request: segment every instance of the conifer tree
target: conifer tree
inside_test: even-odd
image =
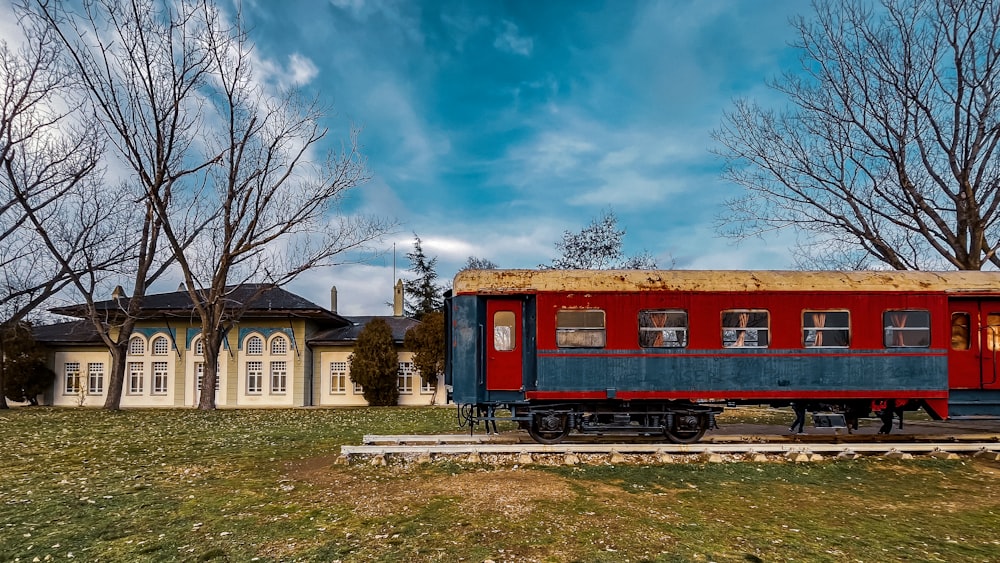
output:
[[[442,287],[436,283],[438,275],[435,269],[438,258],[429,258],[423,253],[420,237],[415,234],[414,250],[405,254],[410,263],[409,271],[415,275],[414,279],[404,281],[405,309],[406,316],[419,319],[429,312],[441,310],[443,306]]]
[[[354,353],[350,357],[350,377],[353,382],[362,386],[365,400],[372,406],[395,406],[398,402],[398,357],[390,327],[383,319],[375,318],[365,325],[358,337]]]

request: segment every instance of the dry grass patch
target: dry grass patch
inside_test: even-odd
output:
[[[417,504],[438,497],[458,499],[464,509],[473,513],[502,514],[510,518],[520,518],[529,514],[537,503],[563,501],[572,497],[572,490],[566,479],[541,471],[526,469],[500,469],[472,472],[442,473],[413,465],[395,465],[379,468],[364,465],[344,466],[335,464],[336,457],[324,456],[290,464],[287,479],[311,484],[311,492],[323,495],[328,501],[349,506],[358,516],[371,517],[406,514]]]

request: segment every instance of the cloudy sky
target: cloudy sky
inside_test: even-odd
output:
[[[736,246],[716,234],[713,221],[725,212],[723,202],[741,189],[720,179],[721,162],[712,152],[711,134],[737,95],[768,102],[774,96],[764,81],[797,66],[789,17],[808,13],[809,5],[800,1],[705,0],[646,2],[616,1],[398,1],[347,0],[280,2],[260,0],[242,6],[253,28],[259,56],[273,66],[270,71],[317,94],[333,107],[330,140],[339,143],[352,123],[363,128],[361,139],[374,179],[355,194],[355,206],[400,221],[400,232],[385,243],[389,253],[369,264],[313,273],[292,284],[290,289],[326,305],[331,284],[337,286],[344,314],[385,313],[393,281],[392,242],[396,245],[396,277],[403,276],[414,232],[421,237],[426,254],[438,257],[438,273],[447,281],[470,255],[490,259],[502,267],[532,267],[551,261],[563,231],[578,231],[606,210],[613,210],[625,230],[628,253],[647,251],[662,265],[680,268],[788,268],[787,240],[753,241]]]
[[[752,241],[738,246],[716,234],[713,222],[726,211],[722,203],[741,189],[720,179],[721,161],[712,152],[711,134],[736,96],[752,97],[766,104],[779,101],[764,82],[797,65],[789,18],[809,12],[809,4],[796,0],[532,1],[466,0],[242,0],[243,13],[251,27],[261,71],[277,82],[296,85],[333,107],[328,145],[338,147],[354,124],[362,128],[360,140],[374,179],[354,193],[350,209],[397,220],[400,230],[384,242],[385,254],[369,262],[310,273],[289,285],[289,290],[328,306],[330,285],[338,288],[341,314],[388,314],[394,278],[406,276],[406,252],[412,248],[413,232],[422,237],[425,253],[438,259],[437,271],[446,283],[470,255],[489,259],[502,267],[528,268],[552,261],[563,231],[579,231],[604,211],[613,210],[626,232],[627,253],[649,252],[664,268],[789,268],[787,240]]]

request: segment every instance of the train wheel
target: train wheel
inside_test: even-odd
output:
[[[528,429],[529,436],[535,441],[542,444],[553,444],[561,442],[568,434],[570,430],[567,415],[550,412],[546,414],[534,414]]]
[[[694,443],[701,439],[706,431],[706,425],[702,417],[690,415],[675,417],[673,428],[664,429],[665,436],[670,442],[680,444],[687,444]]]

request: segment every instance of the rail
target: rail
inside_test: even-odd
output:
[[[341,447],[341,458],[347,462],[368,456],[375,463],[384,463],[389,455],[408,460],[428,461],[436,457],[466,456],[467,460],[479,461],[484,456],[496,456],[502,464],[504,456],[512,456],[515,463],[532,463],[539,460],[533,456],[564,456],[564,463],[578,463],[581,455],[612,456],[612,461],[628,462],[629,456],[656,456],[659,461],[672,461],[674,456],[698,456],[709,461],[722,461],[721,456],[733,456],[733,460],[765,461],[768,456],[782,456],[798,461],[818,460],[828,456],[852,458],[864,455],[880,455],[892,457],[927,455],[944,458],[970,453],[1000,461],[1000,442],[995,435],[987,435],[985,440],[963,438],[983,437],[976,435],[955,436],[928,441],[873,441],[798,441],[784,437],[779,441],[753,441],[743,437],[732,437],[730,442],[679,444],[652,442],[602,443],[566,442],[550,445],[516,441],[517,434],[491,436],[447,435],[420,436],[416,435],[364,436],[365,445],[346,445]]]

